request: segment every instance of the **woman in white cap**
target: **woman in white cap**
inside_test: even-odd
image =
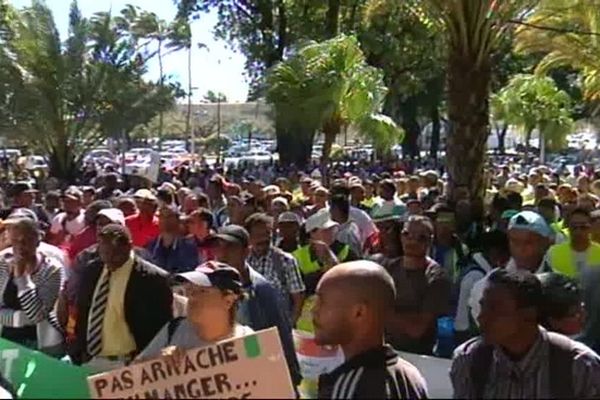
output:
[[[165,354],[176,357],[187,350],[208,345],[229,338],[244,336],[252,332],[251,328],[236,323],[236,313],[238,303],[244,296],[240,275],[237,270],[223,263],[209,262],[193,271],[175,275],[175,281],[177,289],[187,300],[187,317],[176,318],[165,325],[138,357],[138,361],[155,358]]]

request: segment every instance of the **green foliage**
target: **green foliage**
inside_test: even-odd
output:
[[[203,97],[203,101],[210,103],[217,103],[219,102],[226,103],[229,101],[228,100],[225,94],[221,92],[217,93],[211,90],[209,90]]]
[[[516,75],[510,81],[508,85],[492,98],[492,105],[496,118],[517,126],[529,135],[537,127],[544,135],[547,145],[554,149],[559,149],[564,143],[567,135],[571,130],[574,123],[571,117],[571,99],[567,93],[557,88],[553,80],[548,77],[541,77],[534,75]]]
[[[341,35],[333,39],[322,42],[311,42],[296,51],[292,57],[274,67],[267,77],[267,98],[274,106],[282,124],[291,127],[300,124],[309,131],[322,130],[325,134],[326,140],[323,153],[323,161],[327,160],[335,136],[340,133],[343,126],[356,125],[363,134],[374,140],[383,139],[389,142],[402,137],[392,120],[378,115],[381,109],[387,90],[384,84],[381,70],[368,65],[355,37]]]
[[[51,173],[57,177],[73,181],[77,173],[77,168],[86,150],[97,145],[108,136],[119,136],[130,131],[138,124],[147,122],[160,111],[171,107],[178,91],[175,85],[163,85],[146,82],[142,79],[150,54],[138,49],[136,37],[127,30],[122,18],[113,18],[110,13],[98,13],[88,20],[82,16],[75,1],[71,5],[68,39],[61,41],[50,10],[44,3],[35,0],[29,8],[18,11],[11,25],[11,34],[0,38],[1,61],[7,68],[0,69],[0,82],[12,81],[11,85],[3,86],[0,99],[8,100],[10,107],[4,108],[8,113],[0,128],[7,135],[29,141],[50,158]]]
[[[582,75],[582,84],[585,96],[591,100],[600,100],[600,36],[600,0],[541,0],[539,5],[526,21],[526,25],[521,26],[518,31],[517,42],[518,50],[529,53],[540,54],[544,56],[536,69],[537,73],[545,73],[559,67],[569,66],[579,70]]]

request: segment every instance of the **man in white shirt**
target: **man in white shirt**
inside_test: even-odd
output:
[[[554,232],[540,214],[532,211],[523,211],[511,217],[508,228],[508,235],[510,252],[511,258],[506,267],[507,270],[518,271],[525,273],[539,273],[552,271],[545,261],[545,255],[548,249],[553,242],[554,238]],[[480,311],[480,301],[487,283],[488,274],[486,277],[474,284],[469,302],[472,317],[476,322]]]
[[[85,222],[84,211],[82,208],[82,201],[83,193],[75,187],[71,187],[63,193],[63,205],[64,211],[55,216],[52,221],[50,230],[49,241],[55,245],[59,245],[68,240],[75,235],[81,232],[85,227]]]

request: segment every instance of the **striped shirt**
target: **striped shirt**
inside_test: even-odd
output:
[[[550,348],[547,333],[544,329],[540,329],[540,334],[537,340],[527,354],[519,361],[512,361],[502,350],[494,348],[488,376],[483,391],[483,398],[521,399],[526,398],[551,398],[550,370],[549,355]],[[600,398],[600,357],[583,344],[572,341],[575,353],[571,369],[574,394],[575,398]],[[477,397],[472,371],[472,364],[474,359],[473,342],[468,342],[458,348],[455,352],[450,374],[454,390],[454,398],[473,398]]]
[[[318,398],[335,399],[354,399],[361,398],[384,399],[420,399],[427,398],[427,391],[424,378],[414,366],[406,361],[401,359],[391,347],[386,345],[360,354],[350,359],[330,373],[319,376]]]

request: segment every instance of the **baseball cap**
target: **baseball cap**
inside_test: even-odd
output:
[[[241,278],[238,271],[226,264],[213,262],[211,267],[202,265],[193,271],[182,273],[175,275],[174,279],[176,283],[180,283],[189,282],[197,286],[208,288],[212,287],[224,290],[229,290],[235,293],[242,293],[242,287]]]
[[[135,192],[134,197],[134,198],[146,200],[157,201],[157,199],[155,195],[148,189],[140,189]]]
[[[218,239],[231,243],[239,244],[243,246],[248,246],[249,242],[249,235],[246,229],[238,225],[228,225],[221,228],[215,236]]]
[[[331,219],[329,211],[325,209],[321,209],[306,220],[305,225],[306,231],[310,233],[311,232],[317,229],[328,229],[339,224]]]
[[[515,215],[519,213],[519,211],[517,210],[511,209],[507,209],[509,210],[505,210],[501,215],[501,219],[510,219]]]
[[[106,208],[108,209],[103,209],[99,211],[97,215],[99,216],[103,216],[107,218],[113,223],[117,223],[121,225],[125,226],[125,218],[123,213],[120,209],[114,208]]]
[[[512,178],[508,179],[505,185],[505,189],[508,191],[512,191],[520,194],[524,190],[524,186],[523,183],[516,179]]]
[[[288,211],[280,214],[278,218],[278,222],[281,223],[286,223],[290,222],[299,224],[300,226],[302,222],[301,219],[299,215],[293,212]]]
[[[32,184],[28,182],[24,181],[18,181],[20,182],[15,182],[12,186],[10,190],[11,197],[15,197],[23,193],[33,193],[37,192],[37,190],[33,188]]]
[[[25,219],[31,220],[37,223],[40,222],[35,212],[27,208],[17,208],[11,212],[7,218],[2,222],[5,224],[15,223],[20,220]]]
[[[518,229],[532,232],[547,238],[553,238],[554,234],[551,228],[540,214],[532,211],[521,211],[513,216],[509,221],[508,230]]]
[[[82,199],[83,195],[82,191],[75,187],[69,187],[69,188],[65,190],[62,197],[78,201]]]
[[[280,194],[281,192],[279,187],[275,185],[270,185],[265,187],[261,190],[268,196],[275,196]]]

